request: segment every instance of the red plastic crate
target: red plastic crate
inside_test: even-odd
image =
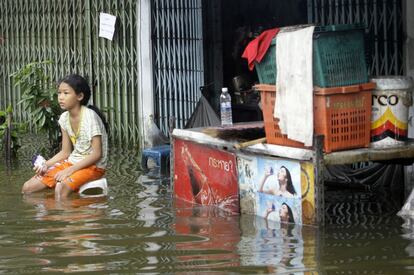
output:
[[[328,88],[315,88],[314,93],[314,131],[315,135],[324,135],[324,152],[329,152],[355,148],[368,147],[370,142],[371,98],[372,91],[375,87],[375,83],[367,83],[357,85]],[[261,100],[267,143],[300,148],[306,148],[303,143],[288,139],[286,135],[281,134],[277,119],[273,117],[274,106],[276,98],[276,87],[273,85],[260,84],[255,86],[256,90],[260,91],[261,96]]]

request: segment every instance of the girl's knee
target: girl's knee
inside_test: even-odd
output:
[[[34,177],[23,184],[21,192],[24,194],[27,194],[39,191],[46,188],[47,186],[42,183],[41,181],[37,180]]]
[[[29,182],[25,182],[22,187],[21,193],[24,194],[31,193],[30,182],[28,181]]]

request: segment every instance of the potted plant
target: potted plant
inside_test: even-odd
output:
[[[11,75],[13,79],[15,87],[20,87],[21,93],[21,99],[18,104],[23,104],[25,110],[30,117],[30,121],[37,131],[46,132],[49,140],[50,149],[54,151],[59,148],[60,140],[60,129],[58,125],[58,120],[61,113],[61,110],[58,104],[55,84],[51,82],[50,77],[45,73],[46,67],[51,65],[52,61],[48,60],[45,61],[29,63]]]
[[[14,123],[12,120],[13,109],[11,105],[5,110],[0,110],[0,151],[5,151],[6,160],[10,161],[11,156],[16,156],[17,150],[21,147],[20,142],[20,135],[26,131],[26,123]]]

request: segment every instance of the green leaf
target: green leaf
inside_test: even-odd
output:
[[[41,118],[41,119],[39,123],[39,127],[43,128],[44,124],[45,126],[46,117],[44,114]]]
[[[43,112],[39,111],[37,113],[36,111],[35,120],[38,121],[39,121],[43,115]]]
[[[12,105],[9,105],[6,110],[7,113],[12,113],[13,112],[13,108]]]
[[[37,116],[42,110],[42,108],[36,108],[32,113],[33,116]]]

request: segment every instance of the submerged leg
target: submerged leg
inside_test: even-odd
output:
[[[29,194],[31,193],[40,191],[48,187],[39,180],[36,176],[33,177],[25,182],[22,188],[22,193],[25,194]]]
[[[55,190],[55,199],[57,200],[61,199],[65,199],[69,196],[68,195],[72,193],[73,191],[66,183],[62,182],[58,182],[56,185]]]

